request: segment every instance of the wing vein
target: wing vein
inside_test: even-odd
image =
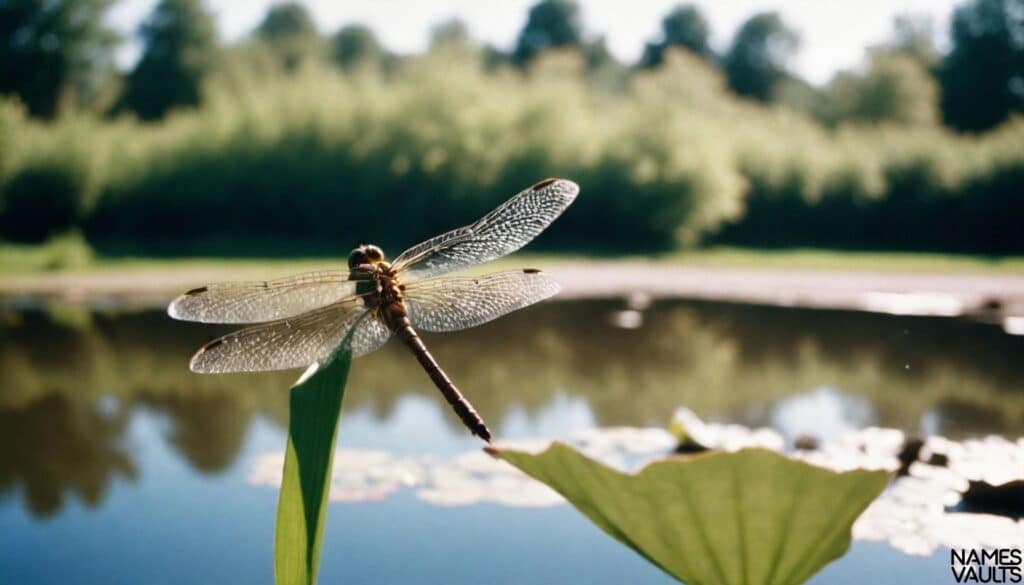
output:
[[[412,326],[427,331],[456,331],[485,323],[511,312],[551,297],[559,291],[559,284],[545,274],[532,270],[516,270],[491,274],[479,277],[461,276],[428,279],[410,284],[406,290],[405,303]]]
[[[208,323],[259,323],[292,317],[356,296],[364,279],[354,280],[346,270],[313,272],[269,281],[235,282],[211,284],[191,290],[172,301],[168,307],[168,314],[175,319]]]
[[[426,278],[460,270],[498,258],[520,249],[536,237],[570,205],[580,190],[574,182],[561,179],[549,179],[522,191],[474,223],[442,234],[410,248],[396,258],[393,265],[397,272],[407,272],[414,278]]]

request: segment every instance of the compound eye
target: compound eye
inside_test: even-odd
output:
[[[383,252],[379,247],[370,245],[366,247],[366,256],[370,262],[377,262],[382,261],[384,257]]]
[[[358,266],[367,262],[367,255],[365,251],[359,248],[353,250],[350,254],[348,258],[348,262],[349,268],[354,268]]]

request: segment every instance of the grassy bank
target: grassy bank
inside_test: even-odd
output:
[[[524,253],[486,265],[488,269],[529,265],[544,266],[569,263],[606,262],[638,263],[651,262],[662,265],[789,270],[826,270],[961,273],[1024,274],[1024,256],[989,256],[931,253],[843,251],[813,249],[765,250],[719,246],[671,253],[619,255],[578,255],[559,253]],[[0,274],[9,276],[56,273],[131,273],[223,270],[227,274],[239,274],[254,278],[275,274],[284,274],[333,266],[344,267],[345,254],[319,256],[271,257],[223,257],[204,255],[185,257],[152,257],[121,255],[110,257],[95,254],[80,237],[66,236],[42,245],[0,243]]]

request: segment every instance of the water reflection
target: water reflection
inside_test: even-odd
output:
[[[359,503],[380,501],[395,495],[403,488],[412,488],[419,500],[437,506],[463,506],[490,503],[513,507],[546,507],[566,503],[562,497],[542,483],[533,480],[512,466],[475,448],[450,457],[417,454],[401,455],[378,449],[337,448],[335,452],[328,497],[329,502]],[[641,464],[671,452],[675,445],[675,439],[665,430],[620,427],[580,431],[571,435],[570,442],[589,457],[622,470],[634,470]],[[285,453],[273,451],[258,456],[247,478],[249,484],[280,488]],[[536,452],[548,447],[550,440],[534,438],[500,442],[501,448]]]
[[[232,397],[222,394],[206,394],[190,397],[177,395],[165,396],[141,396],[139,403],[155,411],[166,415],[171,421],[168,440],[191,464],[194,469],[206,473],[218,472],[229,466],[240,452],[251,418],[251,412],[238,404]]]
[[[771,426],[777,429],[791,442],[801,436],[813,437],[816,441],[830,440],[849,432],[875,424],[877,415],[871,403],[862,398],[845,394],[833,388],[824,387],[811,392],[782,399],[775,406],[772,412]]]
[[[703,417],[760,426],[778,424],[797,432],[816,420],[821,434],[833,427],[851,428],[868,423],[912,431],[926,430],[953,436],[994,433],[1016,436],[1024,432],[1024,365],[1016,358],[1024,352],[1024,337],[1006,335],[999,327],[955,320],[683,302],[627,303],[611,302],[545,303],[476,329],[426,338],[434,352],[500,436],[523,426],[522,420],[542,420],[557,404],[572,403],[586,411],[578,415],[596,426],[663,426],[677,406],[685,404]],[[139,453],[123,444],[126,422],[135,412],[154,412],[166,421],[164,438],[195,471],[220,474],[237,459],[252,421],[263,417],[283,427],[287,420],[287,389],[299,372],[198,377],[187,370],[187,358],[200,343],[223,330],[172,321],[161,313],[65,314],[7,313],[0,330],[0,488],[21,488],[30,509],[40,515],[55,513],[68,493],[88,503],[99,502],[112,480],[133,477]],[[462,437],[462,429],[412,358],[396,343],[355,363],[346,397],[346,414],[371,413],[376,420],[389,420],[402,400],[416,395],[444,412],[448,435]],[[626,328],[615,316],[624,310],[643,313]],[[798,399],[790,398],[822,387],[830,390]]]
[[[26,504],[33,514],[42,517],[52,516],[60,510],[67,494],[73,494],[89,505],[99,504],[114,477],[135,479],[136,467],[122,440],[128,418],[126,410],[118,408],[111,412],[100,404],[70,401],[56,395],[49,395],[23,407],[0,409],[0,489],[16,488],[23,493]]]
[[[852,531],[856,539],[882,541],[909,555],[929,556],[941,548],[994,548],[1017,547],[1024,543],[1024,526],[1011,517],[957,510],[970,481],[982,481],[997,487],[1020,479],[1024,469],[1024,442],[1014,443],[998,436],[956,442],[934,436],[923,444],[924,451],[944,456],[941,466],[921,459],[910,465],[908,475],[898,477],[856,522]],[[456,507],[485,503],[517,508],[543,508],[567,503],[552,489],[527,477],[512,466],[475,449],[449,457],[394,453],[377,449],[338,448],[335,455],[328,499],[332,502],[353,503],[379,502],[398,496],[403,488],[413,492],[418,500],[433,506]],[[857,469],[882,469],[893,471],[900,467],[900,451],[907,437],[896,429],[869,428],[838,433],[813,451],[790,451],[789,456],[838,471]],[[674,452],[676,438],[663,429],[619,428],[591,429],[573,434],[567,441],[590,458],[624,472],[634,472],[644,465]],[[705,423],[683,408],[675,415],[687,419],[683,426],[704,444],[730,452],[751,446],[785,452],[783,436],[770,429],[752,429],[732,424]],[[276,450],[258,456],[247,478],[250,484],[278,488],[281,482],[284,454]],[[500,449],[540,452],[551,442],[537,438],[501,442]]]

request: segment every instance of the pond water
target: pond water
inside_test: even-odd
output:
[[[271,583],[276,491],[257,478],[260,463],[284,451],[289,387],[299,372],[198,377],[187,370],[188,357],[203,341],[227,329],[172,321],[161,312],[109,313],[56,309],[46,312],[5,312],[0,325],[0,583]],[[774,427],[790,440],[805,433],[824,438],[869,424],[958,438],[995,434],[1014,438],[1024,434],[1024,337],[1006,335],[1000,327],[967,321],[691,302],[659,302],[636,311],[617,301],[544,303],[473,330],[424,338],[500,439],[570,437],[589,428],[618,426],[665,426],[675,408],[684,405],[708,420]],[[358,489],[329,504],[320,582],[410,583],[666,583],[670,579],[590,525],[569,506],[513,507],[493,502],[459,505],[431,500],[409,490]],[[420,461],[448,461],[479,449],[405,349],[395,342],[353,364],[338,441],[340,448]],[[945,582],[950,579],[948,551],[909,557],[883,543],[856,541],[851,552],[814,578],[818,583]]]

